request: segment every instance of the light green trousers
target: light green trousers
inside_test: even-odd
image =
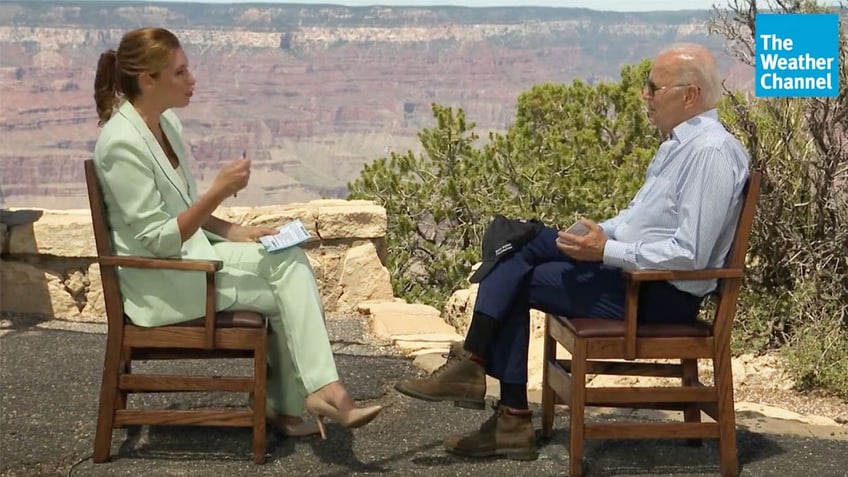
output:
[[[268,318],[271,330],[268,343],[268,371],[267,402],[269,409],[287,415],[299,416],[303,413],[305,396],[339,379],[325,325],[321,298],[308,257],[299,246],[268,254],[261,244],[224,242],[212,244],[225,265],[216,277],[218,287],[236,289],[236,302],[226,310],[256,311]]]

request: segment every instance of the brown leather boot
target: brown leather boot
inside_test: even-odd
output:
[[[463,435],[452,435],[445,441],[444,446],[448,452],[462,456],[480,458],[496,456],[503,456],[515,460],[534,460],[538,458],[538,451],[535,445],[535,436],[530,412],[525,415],[514,415],[504,406],[498,406],[494,414],[476,431]]]
[[[395,389],[402,393],[412,397],[428,401],[453,401],[456,406],[474,409],[483,409],[485,405],[485,393],[486,389],[485,372],[483,366],[469,359],[468,353],[463,350],[461,343],[454,343],[451,347],[446,363],[436,370],[431,376],[421,379],[408,379],[400,381],[395,385]]]

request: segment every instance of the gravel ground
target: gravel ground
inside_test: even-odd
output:
[[[735,385],[735,402],[747,401],[782,408],[806,416],[814,415],[826,417],[834,420],[839,424],[848,426],[848,401],[816,391],[804,392],[778,384],[782,380],[768,379],[776,373],[765,373],[764,379],[747,379],[741,383],[737,381]],[[368,330],[362,329],[363,320],[360,315],[349,313],[329,313],[327,317],[327,324],[335,353],[367,354],[374,353],[384,356],[400,356],[399,352],[388,343],[376,339]],[[56,320],[49,320],[43,316],[18,313],[0,312],[0,337],[13,328],[19,330],[23,328],[39,327],[98,333],[105,333],[105,325],[97,323],[73,323]],[[362,338],[354,341],[350,340],[349,336],[358,336]],[[769,357],[766,361],[772,363],[779,361]]]
[[[806,416],[813,415],[827,417],[842,425],[848,425],[848,402],[836,397],[824,395],[820,392],[803,392],[791,389],[787,390],[743,385],[735,390],[735,402],[743,401],[759,403],[784,409]]]
[[[446,434],[471,430],[488,417],[490,411],[469,411],[443,403],[430,403],[411,399],[394,391],[391,386],[401,378],[421,374],[408,359],[399,358],[396,349],[368,334],[369,320],[359,316],[330,316],[327,323],[340,374],[352,395],[366,405],[377,402],[385,407],[381,416],[368,426],[350,431],[330,422],[328,439],[283,439],[269,432],[266,464],[258,467],[250,462],[250,433],[248,429],[135,426],[114,432],[111,463],[93,465],[91,455],[105,326],[101,324],[76,324],[49,322],[26,316],[0,316],[0,374],[2,409],[0,416],[0,477],[98,477],[246,475],[264,476],[311,475],[326,477],[379,475],[432,477],[445,475],[498,477],[563,475],[568,463],[566,414],[556,416],[553,439],[539,442],[540,457],[537,461],[473,460],[449,456],[440,447]],[[805,476],[844,477],[848,462],[845,450],[848,428],[827,429],[828,435],[811,434],[810,426],[756,416],[753,421],[762,421],[760,428],[739,424],[737,432],[740,464],[746,477]],[[587,475],[613,477],[708,477],[718,473],[718,451],[715,441],[706,441],[702,447],[690,447],[680,440],[611,440],[589,441],[586,448]],[[187,395],[141,396],[137,399],[188,408],[211,405],[218,407],[243,404],[243,395]],[[228,361],[185,364],[227,375],[250,363]],[[157,373],[172,369],[164,363],[139,364]],[[535,427],[539,429],[539,405],[532,404]],[[597,415],[593,419],[615,421],[618,417]],[[791,426],[783,432],[774,426]],[[655,418],[634,416],[649,421]]]

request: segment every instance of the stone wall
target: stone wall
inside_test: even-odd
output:
[[[27,214],[36,221],[5,220],[0,229],[0,311],[44,314],[59,319],[77,321],[105,321],[105,315],[101,285],[89,210],[37,210]],[[352,312],[359,302],[368,301],[392,300],[393,296],[388,271],[385,267],[386,247],[386,210],[368,201],[319,200],[282,206],[220,208],[215,215],[237,223],[274,227],[298,217],[318,239],[303,246],[312,262],[327,312]],[[10,217],[9,211],[5,211],[4,217]],[[22,211],[10,211],[19,216]]]

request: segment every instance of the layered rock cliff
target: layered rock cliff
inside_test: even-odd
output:
[[[98,132],[92,95],[95,64],[102,50],[116,47],[123,32],[139,25],[163,25],[175,31],[182,40],[198,83],[191,106],[180,111],[201,187],[211,180],[223,161],[238,157],[245,149],[255,162],[251,185],[233,204],[260,205],[345,195],[347,182],[354,178],[364,163],[393,151],[418,150],[417,131],[432,124],[430,106],[433,102],[464,108],[481,131],[504,129],[512,118],[516,96],[533,85],[545,81],[566,82],[578,77],[591,81],[616,78],[621,66],[654,55],[661,46],[673,41],[705,41],[720,52],[720,39],[706,39],[707,12],[624,14],[548,8],[408,8],[275,5],[124,4],[117,2],[3,2],[0,6],[0,169],[2,201],[8,206],[61,208],[86,207],[81,160],[89,157]]]

